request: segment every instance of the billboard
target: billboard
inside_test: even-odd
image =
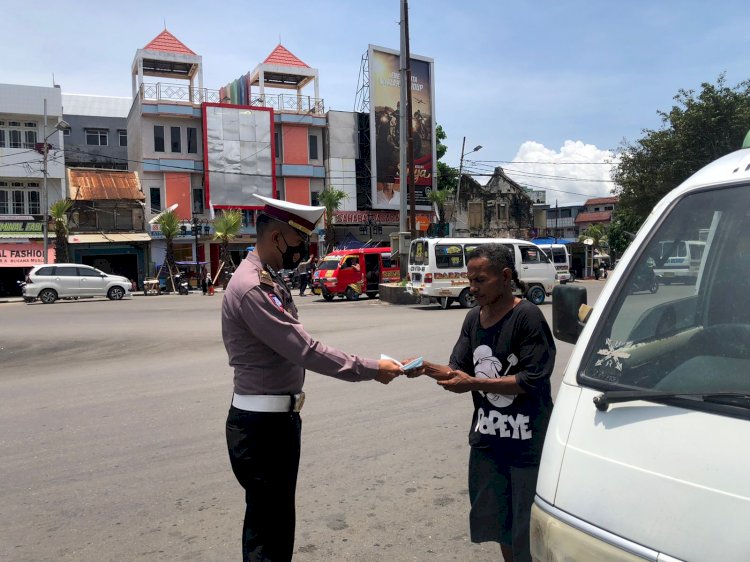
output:
[[[401,200],[399,159],[400,93],[399,51],[371,45],[368,47],[370,96],[370,119],[372,186],[372,206],[377,209],[399,209]],[[436,159],[434,101],[434,66],[433,59],[412,55],[411,60],[412,81],[411,88],[416,201],[418,209],[427,210],[431,208],[427,195],[436,185],[435,163]]]
[[[262,205],[251,195],[256,194],[269,197],[276,197],[273,109],[267,108],[222,104],[205,103],[202,108],[203,116],[204,182],[207,203],[217,208],[256,208]]]

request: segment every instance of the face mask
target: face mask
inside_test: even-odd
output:
[[[292,269],[296,267],[307,257],[309,249],[308,244],[304,241],[300,242],[297,246],[290,246],[286,240],[283,234],[279,233],[287,247],[282,253],[277,244],[277,248],[281,252],[283,261],[282,268],[287,269]]]

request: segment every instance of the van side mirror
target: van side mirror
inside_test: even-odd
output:
[[[585,287],[569,285],[558,285],[554,287],[552,295],[553,329],[553,333],[556,339],[575,344],[588,318],[591,308],[587,306],[587,292]]]

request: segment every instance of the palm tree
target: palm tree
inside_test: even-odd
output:
[[[49,213],[55,221],[55,263],[69,263],[68,248],[68,214],[72,206],[72,201],[68,199],[61,199],[50,205]]]
[[[179,219],[173,210],[167,210],[162,213],[156,221],[159,224],[161,232],[166,241],[166,252],[163,265],[166,265],[169,272],[169,277],[172,284],[172,290],[176,291],[172,275],[177,269],[174,257],[174,245],[173,240],[181,232],[181,224]]]
[[[234,266],[229,249],[229,243],[240,233],[242,226],[242,212],[238,209],[228,209],[216,217],[214,221],[215,240],[221,240],[220,257],[222,264],[222,278],[227,279],[229,274],[234,271]]]
[[[328,186],[321,191],[318,196],[318,200],[325,208],[326,244],[326,246],[329,250],[334,248],[335,234],[333,224],[333,220],[335,213],[340,207],[342,202],[349,197],[347,193],[341,190]]]
[[[607,240],[605,227],[600,224],[591,224],[579,237],[579,241],[582,242],[587,239],[591,239],[593,243],[592,244],[593,249],[601,253],[603,248],[606,244]]]
[[[438,189],[436,190],[431,190],[428,194],[428,200],[436,206],[438,217],[437,228],[438,230],[437,235],[442,236],[447,235],[447,231],[444,231],[447,224],[445,213],[445,203],[449,194],[453,192],[449,189]]]

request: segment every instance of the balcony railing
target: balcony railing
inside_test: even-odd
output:
[[[191,87],[187,85],[164,83],[143,83],[141,86],[141,98],[146,101],[169,101],[195,104],[199,104],[204,102],[219,103],[221,100],[219,95],[219,91],[202,88]]]
[[[206,102],[215,103],[229,103],[229,100],[221,100],[219,91],[202,88],[197,88],[186,85],[166,83],[142,83],[141,88],[141,99],[147,101],[168,101],[195,104]],[[248,105],[273,108],[276,113],[314,114],[323,115],[325,112],[323,99],[303,95],[285,94],[255,94]]]
[[[308,96],[288,94],[257,94],[252,97],[249,105],[273,108],[275,112],[286,113],[300,113],[305,114],[310,113],[324,115],[324,100],[319,98],[315,98]]]

